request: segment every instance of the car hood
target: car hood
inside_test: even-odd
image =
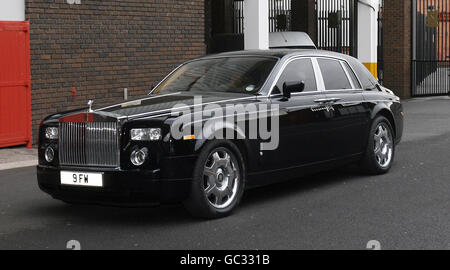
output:
[[[255,102],[258,97],[246,95],[230,93],[207,93],[200,95],[197,93],[189,93],[179,92],[177,93],[149,95],[125,102],[120,103],[105,107],[95,108],[91,112],[86,108],[58,113],[48,117],[43,121],[46,123],[65,121],[85,121],[87,112],[95,116],[93,119],[103,119],[108,118],[113,119],[132,120],[136,120],[144,118],[170,117],[173,112],[191,110],[195,107],[203,109],[206,105],[213,104],[223,105],[232,104],[246,104]]]
[[[114,114],[121,118],[133,119],[137,119],[145,117],[170,116],[171,113],[183,110],[191,109],[195,107],[203,107],[209,104],[216,104],[220,105],[227,104],[238,104],[254,102],[257,96],[251,96],[239,94],[231,94],[225,93],[204,94],[200,95],[191,93],[185,94],[187,93],[176,93],[157,95],[151,95],[106,107],[95,110],[95,112],[102,112]]]

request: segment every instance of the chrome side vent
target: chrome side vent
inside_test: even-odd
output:
[[[118,129],[117,122],[93,122],[91,123],[60,123],[60,142],[59,140],[60,149],[59,153],[61,165],[71,166],[92,167],[120,167]]]

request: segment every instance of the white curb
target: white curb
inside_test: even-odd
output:
[[[38,161],[36,158],[35,160],[23,161],[18,162],[6,163],[0,164],[0,171],[5,170],[20,168],[36,166],[38,165]]]

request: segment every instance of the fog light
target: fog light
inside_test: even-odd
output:
[[[146,161],[148,157],[148,150],[147,148],[143,148],[141,149],[137,149],[132,152],[130,158],[131,163],[135,166],[139,166],[143,165]]]
[[[46,161],[50,163],[53,162],[54,158],[54,151],[52,147],[48,147],[45,151],[45,157]]]

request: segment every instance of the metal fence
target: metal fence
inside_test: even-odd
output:
[[[450,0],[413,0],[412,28],[413,32],[412,80],[412,96],[446,95],[450,93]]]
[[[316,3],[317,29],[317,42],[318,48],[326,50],[334,51],[354,56],[357,57],[357,12],[355,0],[317,0]]]

